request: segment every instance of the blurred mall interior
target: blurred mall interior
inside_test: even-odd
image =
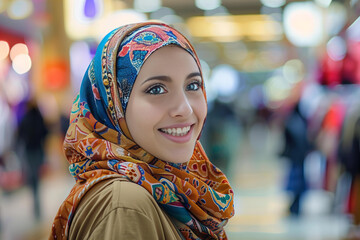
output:
[[[228,175],[235,192],[236,214],[226,226],[229,239],[296,240],[331,240],[360,239],[360,105],[358,100],[360,96],[360,1],[352,0],[122,0],[0,0],[0,239],[9,240],[47,239],[53,219],[61,202],[65,199],[74,182],[68,171],[68,164],[62,151],[62,144],[73,99],[78,90],[84,73],[95,52],[99,40],[110,30],[127,23],[153,19],[170,24],[185,34],[193,44],[201,60],[207,92],[209,113],[201,140],[211,160]],[[40,168],[33,180],[30,176],[33,163],[29,164],[19,134],[29,102],[38,106],[41,115],[36,122],[43,122],[44,132],[39,138],[44,138],[44,162],[37,163]],[[38,187],[32,184],[39,180]]]

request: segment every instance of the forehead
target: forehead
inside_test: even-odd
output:
[[[144,63],[140,70],[140,74],[143,69],[151,69],[154,71],[162,71],[166,72],[168,70],[173,70],[178,68],[185,69],[189,69],[193,71],[195,70],[199,71],[199,68],[195,59],[189,52],[182,48],[176,45],[168,45],[161,48],[152,53]]]

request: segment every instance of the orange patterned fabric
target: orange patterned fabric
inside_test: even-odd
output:
[[[53,223],[50,239],[67,239],[70,226],[77,207],[82,198],[91,187],[104,179],[124,177],[141,186],[151,193],[154,198],[167,214],[178,220],[182,224],[178,228],[185,239],[227,239],[223,227],[229,218],[234,215],[233,200],[233,192],[225,175],[209,161],[199,141],[197,141],[190,161],[182,164],[175,164],[160,160],[145,151],[130,138],[124,118],[127,100],[131,90],[128,85],[133,83],[142,64],[150,54],[160,48],[169,44],[176,44],[190,53],[200,66],[197,56],[187,39],[174,29],[164,24],[156,23],[140,23],[126,26],[116,29],[107,35],[99,45],[97,52],[84,77],[80,92],[73,104],[70,120],[70,124],[64,143],[65,154],[70,164],[69,170],[77,182],[66,199],[60,207]],[[136,49],[136,54],[143,56],[140,60],[132,53],[133,58],[127,59],[119,59],[130,55],[123,52],[132,50]],[[116,69],[120,61],[129,64],[125,69]],[[125,82],[119,83],[119,76],[130,76]],[[139,49],[146,51],[149,55],[138,53]],[[129,71],[127,74],[121,71]]]

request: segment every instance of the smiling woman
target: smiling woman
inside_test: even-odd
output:
[[[164,24],[149,22],[122,26],[110,32],[99,45],[97,52],[84,77],[80,91],[74,102],[70,123],[64,144],[65,153],[70,165],[70,171],[77,182],[71,192],[60,208],[54,221],[50,239],[227,239],[223,228],[229,218],[234,215],[233,204],[233,192],[224,174],[209,161],[198,140],[206,117],[206,98],[199,60],[187,39],[176,30]]]
[[[194,147],[203,125],[206,114],[206,104],[204,95],[201,88],[202,82],[199,68],[194,59],[188,52],[178,47],[166,46],[153,53],[143,65],[136,80],[131,93],[126,114],[126,121],[132,137],[144,150],[161,159],[169,162],[178,163],[183,163],[189,161],[193,153]]]

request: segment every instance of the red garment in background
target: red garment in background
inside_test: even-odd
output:
[[[325,131],[334,133],[338,137],[341,131],[342,127],[342,126],[345,116],[346,111],[346,107],[344,103],[339,99],[335,99],[331,104],[329,108],[327,113],[325,114],[322,125],[322,129]]]
[[[336,60],[332,59],[326,52],[320,63],[319,76],[318,80],[320,84],[332,87],[341,84],[360,84],[360,42],[352,41],[348,40],[347,43],[347,53],[343,59]]]
[[[319,82],[321,85],[334,86],[335,86],[341,83],[341,74],[342,62],[340,61],[334,61],[334,60],[330,58],[328,54],[325,54],[325,55],[320,64]]]
[[[340,137],[340,135],[346,112],[346,107],[344,103],[339,99],[335,99],[331,104],[327,112],[324,117],[321,128],[321,132],[322,136],[320,144],[322,148],[327,160],[324,183],[324,189],[331,191],[334,191],[336,187],[337,175],[337,154]]]
[[[343,61],[343,69],[342,74],[343,82],[345,83],[360,84],[360,42],[358,41],[353,41],[349,40],[347,43],[347,53]],[[349,82],[344,82],[348,80]]]

